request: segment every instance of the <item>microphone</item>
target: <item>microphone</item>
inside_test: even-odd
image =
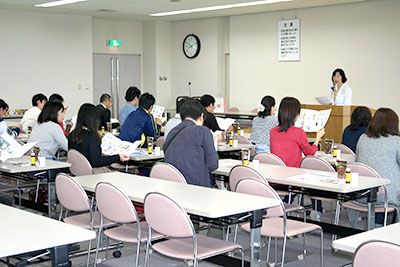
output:
[[[188,84],[189,97],[192,97],[191,92],[191,81],[189,81]]]
[[[337,83],[333,82],[331,87],[329,88],[333,91],[335,91],[335,88],[336,84]]]

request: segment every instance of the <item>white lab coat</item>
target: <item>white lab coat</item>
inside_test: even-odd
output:
[[[352,91],[351,87],[346,84],[348,83],[344,83],[337,93],[335,101],[334,100],[333,92],[331,90],[331,101],[333,105],[351,105],[352,103]]]

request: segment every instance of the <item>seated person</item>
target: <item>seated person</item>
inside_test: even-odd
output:
[[[306,156],[315,154],[318,149],[318,145],[321,138],[325,133],[325,129],[321,129],[316,135],[315,143],[311,147],[308,141],[307,136],[304,130],[294,126],[295,122],[300,114],[301,107],[300,103],[296,98],[290,97],[286,97],[282,99],[279,107],[278,118],[279,125],[273,128],[270,133],[270,140],[271,152],[276,155],[289,167],[299,167],[302,159],[302,153]]]
[[[60,94],[54,93],[51,95],[50,96],[48,100],[48,102],[57,102],[63,104],[64,104],[64,99]]]
[[[34,95],[32,99],[32,107],[26,111],[21,121],[22,129],[25,133],[28,133],[28,130],[29,126],[32,130],[37,124],[37,120],[44,106],[47,101],[47,97],[43,94],[39,93],[39,94]]]
[[[219,126],[215,117],[213,113],[215,109],[215,99],[213,96],[209,95],[206,94],[201,97],[200,101],[202,105],[205,109],[206,110],[204,122],[204,126],[208,127],[211,131],[215,132],[216,131],[222,131]]]
[[[182,105],[180,109],[180,114],[183,121],[177,126],[172,129],[167,138],[164,144],[165,162],[169,163],[176,167],[183,175],[189,184],[197,185],[207,187],[212,187],[215,183],[212,179],[211,172],[218,168],[218,155],[214,146],[213,137],[210,131],[207,127],[202,126],[204,121],[204,109],[198,100],[191,99],[187,99]]]
[[[264,96],[259,106],[258,110],[258,116],[252,120],[252,132],[250,138],[251,142],[256,143],[256,152],[259,153],[265,152],[270,153],[270,130],[278,125],[278,120],[276,116],[275,99],[271,96]]]
[[[35,146],[40,149],[39,156],[45,157],[49,159],[57,159],[57,153],[59,149],[66,151],[68,150],[68,141],[59,125],[63,120],[64,108],[62,104],[57,102],[48,102],[44,105],[43,109],[38,118],[38,125],[33,129],[28,142],[38,142]]]
[[[119,113],[119,117],[120,127],[121,125],[121,128],[129,114],[137,109],[139,104],[139,99],[141,92],[137,87],[129,87],[126,92],[125,99],[127,101],[126,105],[122,107]]]
[[[55,93],[54,93],[49,97],[48,102],[56,102],[61,103],[64,107],[64,110],[63,115],[64,117],[67,111],[68,107],[64,106],[64,98],[59,94]],[[73,125],[71,124],[73,123],[67,123],[65,126],[67,127],[64,127],[64,122],[61,122],[60,125],[66,137],[68,137],[68,135]]]
[[[107,123],[110,122],[111,122],[111,113],[110,109],[112,106],[112,100],[110,95],[106,94],[102,94],[100,98],[100,104],[96,106],[99,115],[100,121],[100,130],[103,126],[106,131],[107,129]]]
[[[77,120],[75,129],[71,132],[68,138],[68,145],[70,149],[74,149],[78,151],[87,158],[89,162],[93,168],[105,167],[119,161],[128,161],[130,157],[122,154],[118,155],[106,156],[102,155],[101,143],[101,139],[98,130],[100,124],[100,120],[98,116],[97,110],[95,106],[88,103],[84,103],[80,108],[78,112]]]
[[[7,113],[9,109],[9,107],[7,103],[2,99],[0,99],[0,135],[4,133],[7,133],[14,137],[18,136],[20,132],[20,128],[17,127],[13,128],[9,128],[6,123],[4,119],[4,118]]]
[[[357,144],[356,153],[356,161],[363,163],[371,167],[382,177],[390,180],[390,184],[386,186],[387,192],[387,199],[390,206],[394,206],[397,211],[397,216],[399,215],[400,201],[400,145],[399,120],[398,115],[392,110],[388,108],[380,108],[375,113],[364,135],[362,134]],[[356,222],[358,217],[356,211],[348,211],[350,222]],[[383,195],[378,195],[378,204],[383,204],[384,202]],[[377,218],[382,217],[375,222],[383,225],[383,214]],[[365,204],[367,203],[366,199],[358,200],[358,201]]]
[[[359,139],[361,135],[365,133],[370,122],[372,117],[371,111],[365,106],[361,106],[356,108],[353,112],[351,116],[351,124],[345,128],[342,138],[342,143],[348,147],[354,152],[356,152],[356,146]]]
[[[139,101],[139,108],[135,111],[130,113],[121,129],[120,135],[119,137],[123,140],[131,142],[134,142],[138,140],[142,140],[142,146],[146,146],[147,142],[147,137],[151,137],[155,138],[157,137],[161,127],[161,121],[158,119],[156,119],[156,123],[151,113],[155,100],[154,96],[148,93],[145,93],[140,96]]]
[[[164,129],[164,136],[166,140],[168,134],[171,130],[182,122],[181,116],[180,113],[180,108],[184,102],[186,98],[181,98],[178,102],[175,116],[169,120],[168,121],[165,126]]]

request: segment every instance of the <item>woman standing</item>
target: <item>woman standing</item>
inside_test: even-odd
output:
[[[351,105],[352,103],[352,90],[349,85],[345,82],[347,82],[347,78],[345,72],[341,69],[337,69],[333,71],[331,81],[332,79],[331,96],[331,103],[334,105]]]

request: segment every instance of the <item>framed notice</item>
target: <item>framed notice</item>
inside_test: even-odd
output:
[[[300,61],[300,22],[299,18],[294,20],[284,20],[278,21],[278,61]]]

